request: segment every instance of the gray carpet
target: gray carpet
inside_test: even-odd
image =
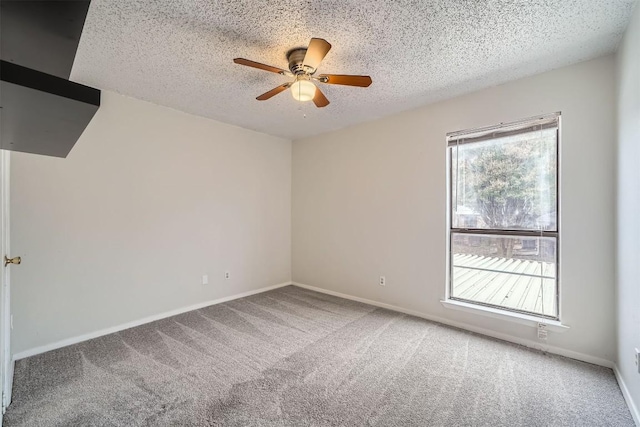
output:
[[[417,426],[633,426],[633,422],[611,370],[557,356],[548,355],[425,320],[290,286],[191,312],[22,360],[16,363],[13,401],[3,419],[7,426],[349,426],[354,425]]]

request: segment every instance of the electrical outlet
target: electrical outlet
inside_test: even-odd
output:
[[[547,339],[547,325],[544,323],[538,323],[537,331],[538,335],[538,339],[542,341],[546,341]]]
[[[207,276],[206,274],[202,276],[202,285],[207,285],[209,283],[208,278],[208,274]]]
[[[386,284],[386,280],[385,276],[380,276],[379,281],[379,285],[381,286],[385,286]]]
[[[224,274],[224,278],[226,279],[230,279],[230,272],[228,271],[227,270]]]

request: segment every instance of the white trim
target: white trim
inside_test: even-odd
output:
[[[535,341],[521,338],[466,324],[404,308],[363,298],[353,296],[313,286],[292,282],[293,285],[318,292],[356,301],[375,306],[411,315],[480,334],[521,345],[538,350],[566,357],[609,368],[613,368],[613,362],[608,360],[593,356],[558,347],[546,345]]]
[[[284,282],[279,284],[265,287],[209,301],[203,302],[150,316],[123,324],[103,329],[78,336],[69,338],[20,352],[13,355],[13,361],[15,361],[53,350],[99,337],[166,318],[187,312],[241,298],[261,293],[286,286],[291,285],[291,282]]]
[[[463,311],[512,322],[537,328],[540,323],[547,325],[547,330],[555,332],[564,332],[570,328],[568,325],[565,325],[558,321],[521,313],[513,312],[464,302],[455,300],[441,300],[442,305],[446,308]]]
[[[0,266],[2,277],[1,283],[2,287],[0,291],[2,295],[0,299],[2,306],[0,310],[2,317],[0,324],[2,328],[0,342],[0,352],[2,352],[0,359],[2,363],[0,367],[2,371],[0,388],[2,413],[4,414],[6,407],[10,404],[12,396],[13,372],[13,363],[11,357],[11,296],[10,277],[11,267]],[[0,203],[1,207],[0,218],[2,230],[0,234],[2,238],[2,242],[0,242],[0,259],[5,255],[10,255],[10,211],[9,207],[10,199],[10,161],[11,151],[0,150],[0,172],[2,176],[0,180]]]
[[[5,406],[4,406],[2,410],[2,414],[4,414],[5,413],[7,408],[11,402],[12,394],[13,377],[14,375],[15,360],[11,359],[8,365],[7,370],[7,374],[10,379],[10,384],[11,388],[6,396],[7,401]],[[0,421],[0,427],[2,427],[2,423]]]
[[[294,285],[306,289],[347,299],[411,315],[506,341],[532,348],[602,366],[612,368],[636,424],[640,427],[640,417],[637,407],[633,401],[628,390],[616,365],[610,361],[581,353],[552,346],[542,346],[536,342],[457,322],[392,305],[299,283],[295,282],[284,282],[279,284],[258,289],[165,312],[123,324],[38,347],[15,354],[10,365],[10,375],[13,376],[13,370],[15,361],[32,356],[113,333],[201,308],[245,297],[290,285]]]
[[[625,400],[636,425],[636,426],[640,426],[640,412],[633,399],[624,381],[621,373],[618,368],[616,364],[613,365],[613,370],[623,396]]]

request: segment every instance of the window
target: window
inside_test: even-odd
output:
[[[558,147],[560,114],[556,114],[480,129],[447,134],[449,167],[450,224],[449,233],[449,299],[523,313],[551,319],[559,319],[558,262]]]

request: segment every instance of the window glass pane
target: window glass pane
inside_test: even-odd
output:
[[[557,129],[547,129],[540,131],[504,137],[476,143],[463,144],[451,147],[451,182],[452,228],[469,228],[515,230],[538,230],[557,231],[556,217],[557,189],[557,163],[556,159]]]
[[[556,237],[497,236],[493,235],[458,233],[451,232],[451,297],[526,312],[553,317],[557,317],[556,262]]]

